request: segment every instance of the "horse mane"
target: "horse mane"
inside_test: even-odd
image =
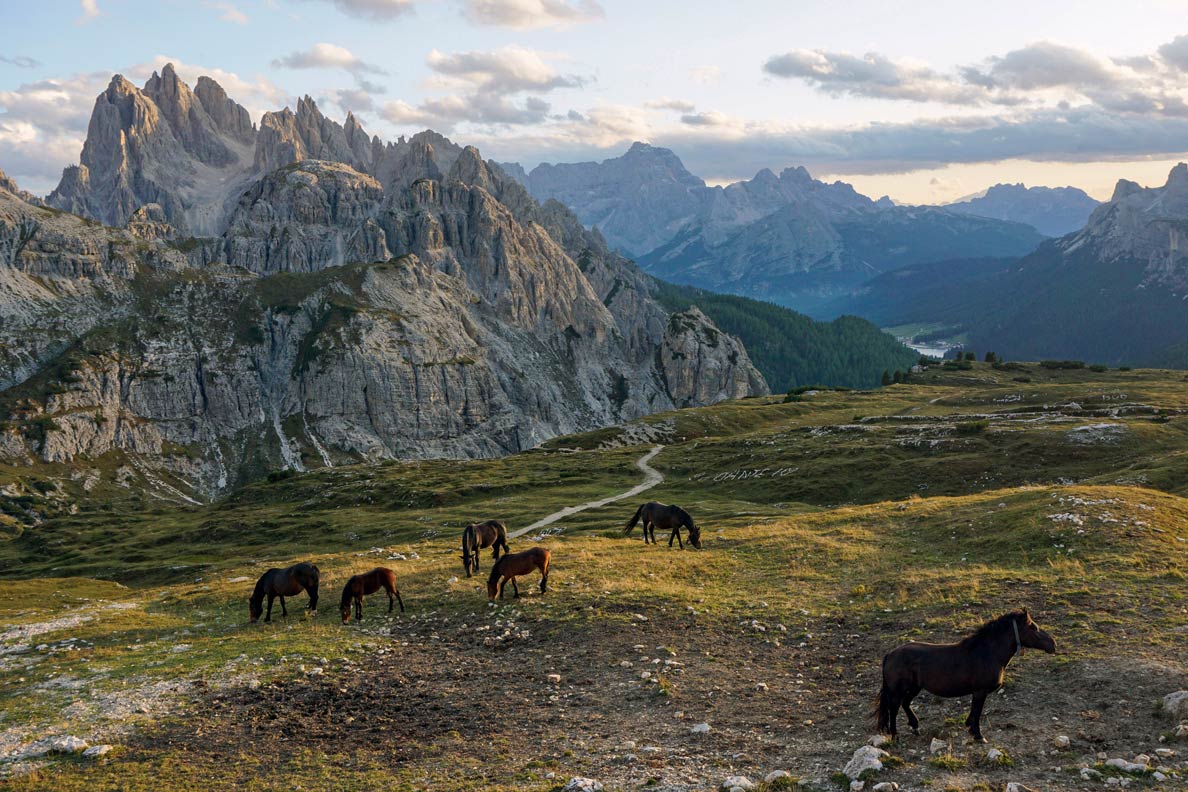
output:
[[[348,580],[344,587],[341,599],[340,606],[341,609],[346,609],[349,605],[352,599],[351,586],[352,578]]]
[[[961,643],[972,644],[983,642],[995,637],[1011,628],[1011,624],[1017,620],[1026,618],[1027,612],[1022,609],[1017,609],[986,622],[971,635],[964,639]]]
[[[472,523],[467,525],[463,532],[462,541],[462,550],[464,554],[469,552],[470,547],[474,544],[473,540],[475,532],[475,525]]]
[[[265,596],[267,584],[272,574],[277,570],[273,568],[266,571],[261,575],[256,584],[250,599],[249,603],[258,603],[262,602]]]
[[[506,554],[493,564],[488,580],[488,586],[496,584],[500,575],[500,571],[504,560],[509,557],[510,554]]]

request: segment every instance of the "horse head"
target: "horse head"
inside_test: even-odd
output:
[[[688,535],[690,543],[695,549],[701,549],[700,534],[700,529],[689,516],[687,520]]]
[[[1032,619],[1028,611],[1025,608],[1013,622],[1017,631],[1016,638],[1019,647],[1037,649],[1050,654],[1056,654],[1056,645],[1053,637],[1040,628]]]
[[[249,600],[249,619],[250,623],[256,623],[263,612],[263,607],[262,600],[256,600],[254,597]]]

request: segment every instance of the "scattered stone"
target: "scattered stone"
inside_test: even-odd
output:
[[[760,692],[767,692],[769,688],[767,684],[762,682],[758,682],[754,687],[755,691]]]
[[[553,674],[546,674],[546,680],[551,683],[555,684],[559,684],[561,682],[561,678],[560,674],[553,673]]]
[[[77,737],[67,735],[51,738],[48,743],[48,753],[76,753],[84,751],[89,747],[87,742]]]
[[[1004,755],[1003,751],[992,747],[988,749],[986,756],[989,761],[998,762]]]
[[[1147,765],[1144,763],[1131,762],[1121,758],[1113,758],[1106,760],[1105,765],[1129,773],[1137,773],[1147,771]]]
[[[1152,777],[1155,781],[1160,782],[1164,781],[1169,777],[1163,773],[1159,771],[1155,771],[1152,775]]]
[[[1035,792],[1032,789],[1016,782],[1010,782],[1006,785],[1005,792]]]
[[[697,734],[706,734],[710,732],[712,727],[707,723],[700,723],[693,726],[690,733]]]
[[[190,650],[191,646],[190,644],[183,643],[179,643],[172,647],[171,651],[175,653],[180,653],[185,652]]]
[[[891,738],[887,735],[882,734],[878,734],[873,736],[869,739],[867,744],[876,747],[881,747],[892,742]]]
[[[929,749],[931,754],[935,755],[944,752],[948,750],[949,746],[947,742],[936,738],[932,738]]]
[[[623,743],[621,747],[624,750],[634,750],[637,745],[635,741],[628,740]]]
[[[1151,758],[1148,754],[1139,754],[1134,757],[1133,761],[1136,763],[1141,764],[1145,766],[1150,764]]]
[[[1188,718],[1188,690],[1182,690],[1167,694],[1163,698],[1162,705],[1164,712],[1180,720]]]
[[[880,782],[872,787],[873,792],[897,792],[899,785],[894,782]]]
[[[599,792],[603,790],[603,786],[598,780],[581,777],[572,777],[563,788],[564,792]]]
[[[456,576],[451,576],[451,577],[447,579],[446,583],[449,585],[453,584],[458,582],[459,578]]]
[[[756,789],[754,783],[744,776],[729,776],[720,784],[720,789],[726,792],[745,792]]]
[[[865,782],[861,780],[855,780],[850,783],[850,787],[851,792],[862,792],[865,786]]]
[[[791,774],[787,771],[783,770],[777,770],[771,772],[764,777],[764,783],[770,784],[782,778],[790,778]]]
[[[1101,773],[1095,769],[1086,767],[1081,769],[1080,774],[1083,779],[1088,781],[1093,780],[1099,780],[1103,777]]]
[[[100,745],[90,746],[83,751],[83,756],[87,758],[98,758],[110,752],[114,747],[110,745],[104,744]]]
[[[891,756],[887,752],[873,746],[867,745],[857,749],[850,760],[843,769],[843,773],[852,780],[858,780],[867,770],[879,771],[883,769],[882,759]]]
[[[1065,735],[1058,735],[1052,740],[1055,747],[1059,749],[1067,749],[1070,745],[1070,738]]]
[[[309,669],[305,674],[310,677],[320,676],[324,674],[324,669],[321,667],[314,667]]]

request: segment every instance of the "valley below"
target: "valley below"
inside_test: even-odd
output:
[[[851,789],[845,767],[874,734],[870,716],[882,655],[905,640],[954,641],[994,617],[1023,606],[1056,639],[1058,654],[1026,651],[1008,666],[1004,688],[988,700],[982,726],[990,744],[972,743],[962,725],[969,699],[917,698],[922,731],[881,746],[881,768],[857,773],[867,790],[1180,789],[1188,773],[1188,714],[1163,698],[1188,687],[1188,475],[1188,383],[1183,372],[1058,370],[1031,364],[975,364],[963,371],[936,367],[877,391],[811,388],[662,413],[617,426],[553,439],[537,449],[495,459],[390,461],[275,474],[201,506],[149,487],[78,475],[103,461],[0,466],[0,712],[0,782],[13,790],[240,788],[249,789],[562,790],[587,777],[610,789],[710,790],[739,775],[760,789]],[[489,517],[507,523],[513,552],[544,544],[554,552],[548,592],[522,577],[521,598],[488,603],[484,584],[492,559],[485,549],[477,576],[465,577],[457,549],[463,526]],[[249,625],[246,599],[265,568],[314,561],[323,574],[319,612],[307,615],[304,595],[288,599],[289,618]],[[646,544],[622,529],[638,503],[652,499],[684,506],[701,526],[701,551]],[[408,612],[387,614],[382,595],[368,598],[362,623],[340,624],[337,596],[346,577],[379,565],[392,567]],[[545,515],[616,495],[655,478],[637,464],[641,458],[664,479],[637,496],[578,511],[516,537]]]

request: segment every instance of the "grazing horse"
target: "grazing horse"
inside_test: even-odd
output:
[[[987,695],[1002,686],[1006,666],[1017,653],[1028,647],[1055,654],[1055,640],[1035,623],[1026,609],[1011,612],[988,622],[967,638],[952,644],[907,643],[886,654],[882,662],[882,687],[875,701],[875,714],[878,730],[895,738],[898,709],[902,706],[914,734],[918,734],[919,721],[909,705],[921,689],[945,698],[972,695],[971,709],[965,723],[976,742],[985,742],[980,730],[980,718]]]
[[[318,567],[311,563],[304,562],[284,569],[273,568],[266,571],[259,579],[249,600],[249,614],[251,623],[255,623],[263,612],[263,599],[267,597],[267,612],[264,621],[270,623],[273,600],[279,596],[282,609],[282,617],[288,617],[284,597],[298,595],[303,589],[309,593],[309,610],[312,614],[316,613],[318,598],[319,572]]]
[[[649,541],[656,544],[655,531],[657,526],[664,530],[672,530],[668,543],[670,549],[674,538],[678,541],[680,548],[685,548],[680,533],[681,526],[687,527],[689,540],[694,548],[700,549],[700,531],[689,514],[678,506],[661,504],[653,501],[641,505],[624,529],[624,534],[630,534],[637,522],[642,520],[645,543]]]
[[[515,579],[516,576],[530,573],[535,569],[539,569],[541,573],[540,590],[542,594],[546,592],[552,551],[542,547],[534,547],[528,550],[512,554],[506,554],[494,564],[487,583],[489,600],[495,600],[497,590],[500,600],[504,595],[504,590],[508,581],[512,582],[515,597],[520,597]]]
[[[480,523],[472,523],[464,529],[462,540],[462,558],[467,577],[471,577],[473,572],[479,571],[479,550],[488,547],[493,547],[493,560],[498,561],[500,557],[500,548],[502,547],[504,554],[508,553],[507,532],[505,525],[497,520],[490,520]]]
[[[393,609],[393,600],[399,603],[401,612],[406,611],[395,583],[395,574],[390,568],[377,567],[369,572],[355,575],[349,578],[342,592],[340,607],[343,624],[349,623],[353,603],[355,616],[358,621],[362,621],[362,611],[363,597],[383,589],[387,592],[389,601],[389,614]]]

